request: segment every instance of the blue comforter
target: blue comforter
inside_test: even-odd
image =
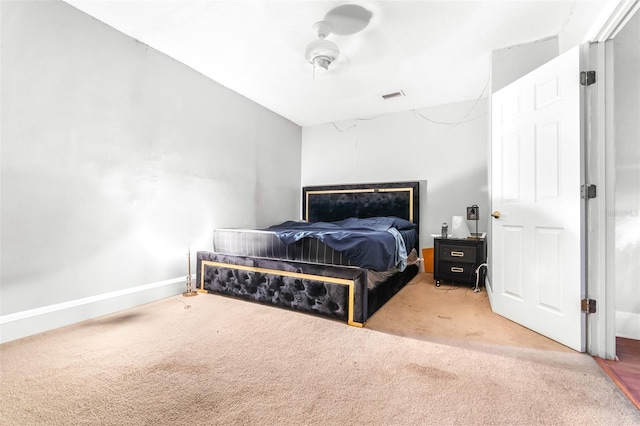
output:
[[[363,219],[351,218],[335,222],[319,222],[313,223],[289,221],[268,228],[268,230],[274,232],[284,244],[290,244],[307,237],[316,238],[335,250],[339,251],[351,259],[351,261],[360,267],[377,271],[385,271],[395,267],[403,271],[406,266],[407,256],[407,248],[399,230],[411,230],[415,233],[415,224],[396,217],[377,217]]]

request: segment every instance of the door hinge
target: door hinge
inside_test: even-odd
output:
[[[596,185],[589,184],[585,184],[581,186],[581,197],[585,199],[589,199],[596,198],[597,192],[597,190]]]
[[[580,84],[584,86],[588,86],[594,84],[596,81],[596,71],[581,71],[580,74]]]
[[[582,299],[581,302],[581,311],[589,314],[596,313],[596,300],[590,299]]]

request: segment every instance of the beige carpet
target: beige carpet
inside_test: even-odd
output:
[[[421,273],[393,298],[367,322],[367,327],[375,330],[398,335],[437,342],[445,339],[449,345],[457,340],[459,344],[465,345],[470,342],[490,343],[513,346],[568,352],[573,350],[541,335],[523,327],[492,312],[485,288],[476,294],[470,286],[443,284],[436,288],[432,273]]]
[[[588,356],[574,352],[536,349],[442,338],[437,342],[400,336],[367,328],[361,329],[313,316],[212,295],[203,295],[183,300],[192,306],[186,310],[183,302],[171,298],[114,315],[1,345],[2,380],[0,394],[0,423],[4,425],[104,425],[341,424],[412,425],[483,424],[526,425],[553,424],[582,425],[640,425],[640,413]]]

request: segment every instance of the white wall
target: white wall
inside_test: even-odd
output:
[[[615,217],[616,301],[616,336],[640,339],[640,121],[640,50],[638,46],[640,42],[640,15],[638,11],[614,39],[614,104],[616,167],[615,212],[607,212]]]
[[[432,233],[439,233],[442,222],[450,223],[453,215],[466,216],[466,207],[475,204],[479,205],[481,217],[479,231],[485,231],[488,217],[486,136],[487,132],[486,99],[481,99],[464,122],[457,125],[433,123],[420,117],[417,112],[430,120],[448,123],[458,123],[474,105],[474,101],[421,109],[415,113],[411,111],[390,114],[370,119],[357,119],[306,127],[302,131],[302,185],[410,181],[421,181],[421,222],[420,243],[422,247],[433,247]],[[469,222],[470,230],[475,228],[474,222]]]
[[[184,291],[187,268],[186,252],[190,247],[195,265],[195,250],[211,250],[212,228],[226,226],[266,226],[300,214],[300,127],[210,80],[170,58],[122,34],[60,1],[1,2],[2,69],[1,150],[1,308],[2,341]],[[71,317],[52,317],[53,311],[86,303],[92,305]],[[126,302],[108,303],[104,299],[133,293]],[[165,292],[148,292],[148,287],[165,287]]]

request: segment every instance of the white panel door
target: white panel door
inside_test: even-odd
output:
[[[584,279],[582,260],[583,217],[581,191],[581,159],[579,50],[577,46],[494,94],[492,100],[492,210],[500,213],[500,217],[492,219],[492,236],[491,281],[487,287],[493,311],[578,351],[584,351],[583,316],[580,303]]]

